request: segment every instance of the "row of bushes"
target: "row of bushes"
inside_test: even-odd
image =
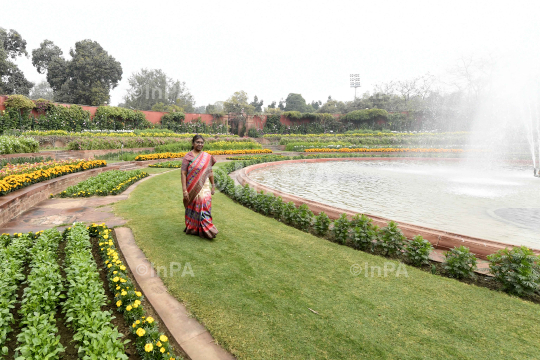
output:
[[[39,145],[38,141],[30,137],[1,136],[0,137],[0,154],[28,153],[33,153],[38,151]]]
[[[140,170],[123,171],[121,170],[111,170],[90,178],[75,185],[69,187],[64,191],[57,195],[62,198],[69,197],[88,197],[96,195],[100,196],[117,195],[123,192],[132,184],[149,175],[148,173]]]
[[[285,145],[294,144],[294,146],[314,146],[323,147],[327,145],[340,143],[344,145],[378,146],[397,145],[432,146],[462,146],[467,144],[469,140],[468,134],[460,133],[425,134],[415,135],[411,135],[391,134],[386,133],[379,135],[372,135],[358,136],[350,135],[319,137],[282,137],[279,141],[280,145]]]
[[[176,132],[215,133],[225,134],[229,132],[226,126],[219,123],[208,125],[199,120],[191,123],[184,123],[185,114],[181,112],[166,113],[162,116],[161,123],[156,125],[149,122],[143,112],[120,107],[104,106],[98,107],[92,119],[89,111],[85,110],[79,105],[62,106],[40,98],[34,102],[22,95],[10,95],[5,102],[6,110],[0,113],[0,134],[10,130],[17,129],[21,131],[32,130],[55,130],[76,131],[97,129],[106,130],[144,129],[156,127],[172,130]],[[38,116],[32,116],[31,110],[36,109]]]
[[[86,137],[84,138],[75,138],[67,143],[67,148],[70,150],[96,150],[111,149],[134,148],[156,147],[157,146],[178,142],[185,143],[186,141],[178,138],[144,137],[130,137],[126,138],[104,137],[99,137],[91,138]]]
[[[205,151],[216,150],[230,150],[253,149],[262,149],[262,145],[250,139],[239,139],[235,141],[225,141],[219,140],[215,141],[211,140],[205,141],[204,148]],[[177,142],[158,146],[155,148],[155,152],[177,152],[190,151],[192,146],[191,141],[183,142]]]
[[[341,244],[365,251],[376,252],[386,256],[403,257],[412,265],[421,266],[429,263],[429,255],[433,248],[431,244],[420,236],[416,236],[412,241],[407,240],[395,222],[389,222],[385,228],[380,229],[372,223],[372,220],[363,215],[356,215],[350,221],[344,213],[339,218],[332,222],[323,211],[316,217],[305,204],[297,207],[292,202],[284,203],[280,197],[276,197],[272,194],[257,193],[247,185],[243,186],[235,185],[233,179],[227,174],[243,167],[267,161],[277,161],[269,157],[268,159],[256,159],[227,163],[223,168],[225,172],[215,171],[216,183],[221,191],[245,206],[264,215],[272,216],[278,220],[304,231],[311,231],[320,236],[326,237],[330,233],[329,239]],[[512,249],[504,249],[488,257],[490,264],[490,271],[501,284],[505,291],[520,296],[532,295],[540,290],[540,257],[535,255],[531,250],[525,247],[516,247]],[[448,276],[460,279],[475,277],[474,272],[477,268],[477,259],[465,246],[459,246],[445,253],[444,270]]]

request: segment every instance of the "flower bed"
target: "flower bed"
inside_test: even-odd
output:
[[[32,153],[38,151],[39,143],[35,139],[28,137],[2,136],[0,136],[0,154],[28,153]]]
[[[184,133],[180,134],[172,132],[149,132],[137,131],[133,132],[129,131],[102,131],[96,132],[92,131],[76,132],[70,132],[62,130],[52,130],[48,131],[31,131],[23,132],[22,135],[33,136],[45,136],[68,137],[120,137],[124,138],[135,137],[167,137],[184,138],[188,139],[193,137],[197,133]],[[199,134],[206,138],[237,137],[239,135],[220,134]]]
[[[13,175],[19,175],[32,172],[39,170],[43,170],[58,166],[73,165],[86,160],[82,159],[70,159],[59,161],[53,160],[42,162],[29,163],[15,164],[6,164],[0,171],[0,180],[8,176]]]
[[[181,158],[185,156],[188,152],[182,152],[178,153],[161,153],[145,155],[140,155],[135,158],[136,161],[143,161],[161,159],[177,158]],[[268,149],[255,149],[251,150],[235,150],[213,151],[207,151],[208,154],[213,155],[223,155],[246,154],[265,154],[272,153],[272,150]]]
[[[93,224],[89,227],[91,236],[97,238],[104,269],[107,273],[107,278],[109,282],[109,287],[115,295],[114,301],[118,312],[122,314],[126,323],[131,324],[131,332],[136,335],[136,348],[143,359],[148,360],[166,360],[181,359],[175,356],[168,340],[167,336],[159,331],[156,321],[151,317],[147,317],[141,302],[142,298],[142,294],[135,286],[128,275],[126,265],[121,261],[116,247],[111,235],[111,230],[107,228],[104,224],[99,225]]]
[[[95,160],[91,161],[82,161],[76,164],[56,166],[45,170],[39,170],[19,175],[11,175],[6,177],[0,181],[0,196],[5,195],[15,190],[23,188],[30,185],[68,174],[95,168],[106,166],[106,162],[101,160]]]
[[[385,153],[392,152],[406,152],[429,153],[460,153],[465,151],[462,149],[445,149],[423,148],[342,148],[338,149],[324,148],[317,148],[313,149],[305,149],[304,152],[381,152]]]
[[[181,168],[182,164],[182,161],[181,161],[175,160],[177,161],[170,161],[153,164],[149,165],[149,167],[162,168]]]
[[[69,187],[58,195],[62,198],[69,197],[89,197],[95,195],[103,196],[112,195],[117,195],[123,192],[132,184],[149,175],[148,173],[140,170],[123,171],[119,170],[111,170],[98,175],[81,182],[76,185]]]

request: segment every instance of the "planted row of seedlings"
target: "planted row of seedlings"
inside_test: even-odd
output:
[[[2,274],[0,280],[0,359],[7,355],[9,350],[7,344],[10,339],[9,337],[13,330],[13,325],[14,319],[13,310],[17,301],[17,292],[21,283],[25,278],[25,269],[29,254],[29,250],[33,242],[32,236],[26,234],[15,239],[5,235],[0,236],[0,274]]]
[[[270,216],[289,225],[362,251],[375,252],[384,256],[403,258],[411,265],[421,267],[430,264],[429,256],[433,249],[432,244],[419,235],[410,241],[404,236],[397,223],[390,221],[385,228],[378,228],[367,216],[358,214],[351,219],[344,214],[332,222],[324,212],[316,216],[311,212],[306,204],[296,207],[293,202],[284,203],[281,197],[276,197],[272,194],[258,193],[247,185],[243,186],[236,185],[228,173],[266,160],[261,158],[228,163],[223,167],[224,171],[214,171],[218,188],[232,199],[249,208],[264,215]],[[503,249],[494,254],[488,256],[490,272],[501,285],[503,290],[514,295],[521,296],[539,295],[540,291],[540,258],[529,248],[523,246],[510,249]],[[446,252],[443,268],[446,275],[459,279],[469,279],[474,277],[477,269],[477,258],[466,246],[459,246]],[[276,161],[271,156],[267,161]],[[432,270],[434,274],[436,269],[433,264]]]
[[[76,223],[61,234],[55,229],[25,234],[1,234],[0,239],[0,344],[0,360],[10,354],[17,360],[61,359],[68,340],[75,342],[79,358],[91,360],[96,359],[128,359],[124,346],[130,340],[122,340],[123,336],[111,322],[114,318],[111,312],[101,310],[109,301],[99,274],[98,266],[92,254],[91,233],[99,243],[103,266],[107,273],[108,285],[114,295],[115,306],[129,326],[136,340],[136,348],[141,359],[148,360],[174,360],[183,358],[175,355],[166,335],[160,331],[157,322],[146,314],[142,304],[143,297],[128,276],[127,268],[120,260],[109,229],[103,224],[89,227],[82,223]],[[57,321],[63,321],[66,326],[72,329],[72,337],[61,342]],[[13,332],[15,307],[19,303],[20,329],[18,335]],[[66,240],[64,263],[59,265],[59,243]],[[18,302],[17,293],[24,286],[22,298]],[[16,349],[7,347],[16,342]],[[26,278],[25,271],[28,266],[29,272]],[[62,276],[62,269],[65,273],[65,281]],[[15,335],[16,341],[10,341]]]
[[[112,325],[113,316],[110,312],[100,310],[108,301],[100,278],[97,265],[92,255],[90,237],[86,224],[78,223],[64,232],[67,243],[65,249],[65,261],[64,266],[67,283],[67,297],[62,307],[66,317],[67,322],[74,332],[73,340],[79,344],[79,354],[86,359],[128,359],[123,344],[129,340],[121,341],[123,335],[119,333],[117,328]]]
[[[104,224],[99,225],[93,224],[89,227],[91,236],[97,239],[101,257],[103,262],[103,267],[107,274],[108,284],[111,291],[114,295],[114,300],[117,311],[122,314],[126,323],[130,325],[131,332],[136,336],[136,349],[143,360],[177,360],[183,358],[176,356],[167,336],[159,330],[156,320],[149,316],[147,316],[142,303],[143,296],[128,275],[128,271],[126,265],[122,262],[115,244],[112,238],[111,230]]]

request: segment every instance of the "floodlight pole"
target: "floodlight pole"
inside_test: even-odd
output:
[[[354,87],[355,89],[355,93],[354,100],[356,100],[357,96],[356,91],[357,87],[360,87],[360,78],[359,74],[350,74],[350,87]]]

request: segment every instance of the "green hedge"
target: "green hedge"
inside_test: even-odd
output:
[[[96,129],[105,130],[120,130],[151,127],[151,124],[146,119],[145,115],[142,112],[119,107],[99,106],[92,120],[91,127]]]
[[[38,152],[39,143],[35,139],[27,137],[4,136],[0,136],[0,154],[28,153]]]

